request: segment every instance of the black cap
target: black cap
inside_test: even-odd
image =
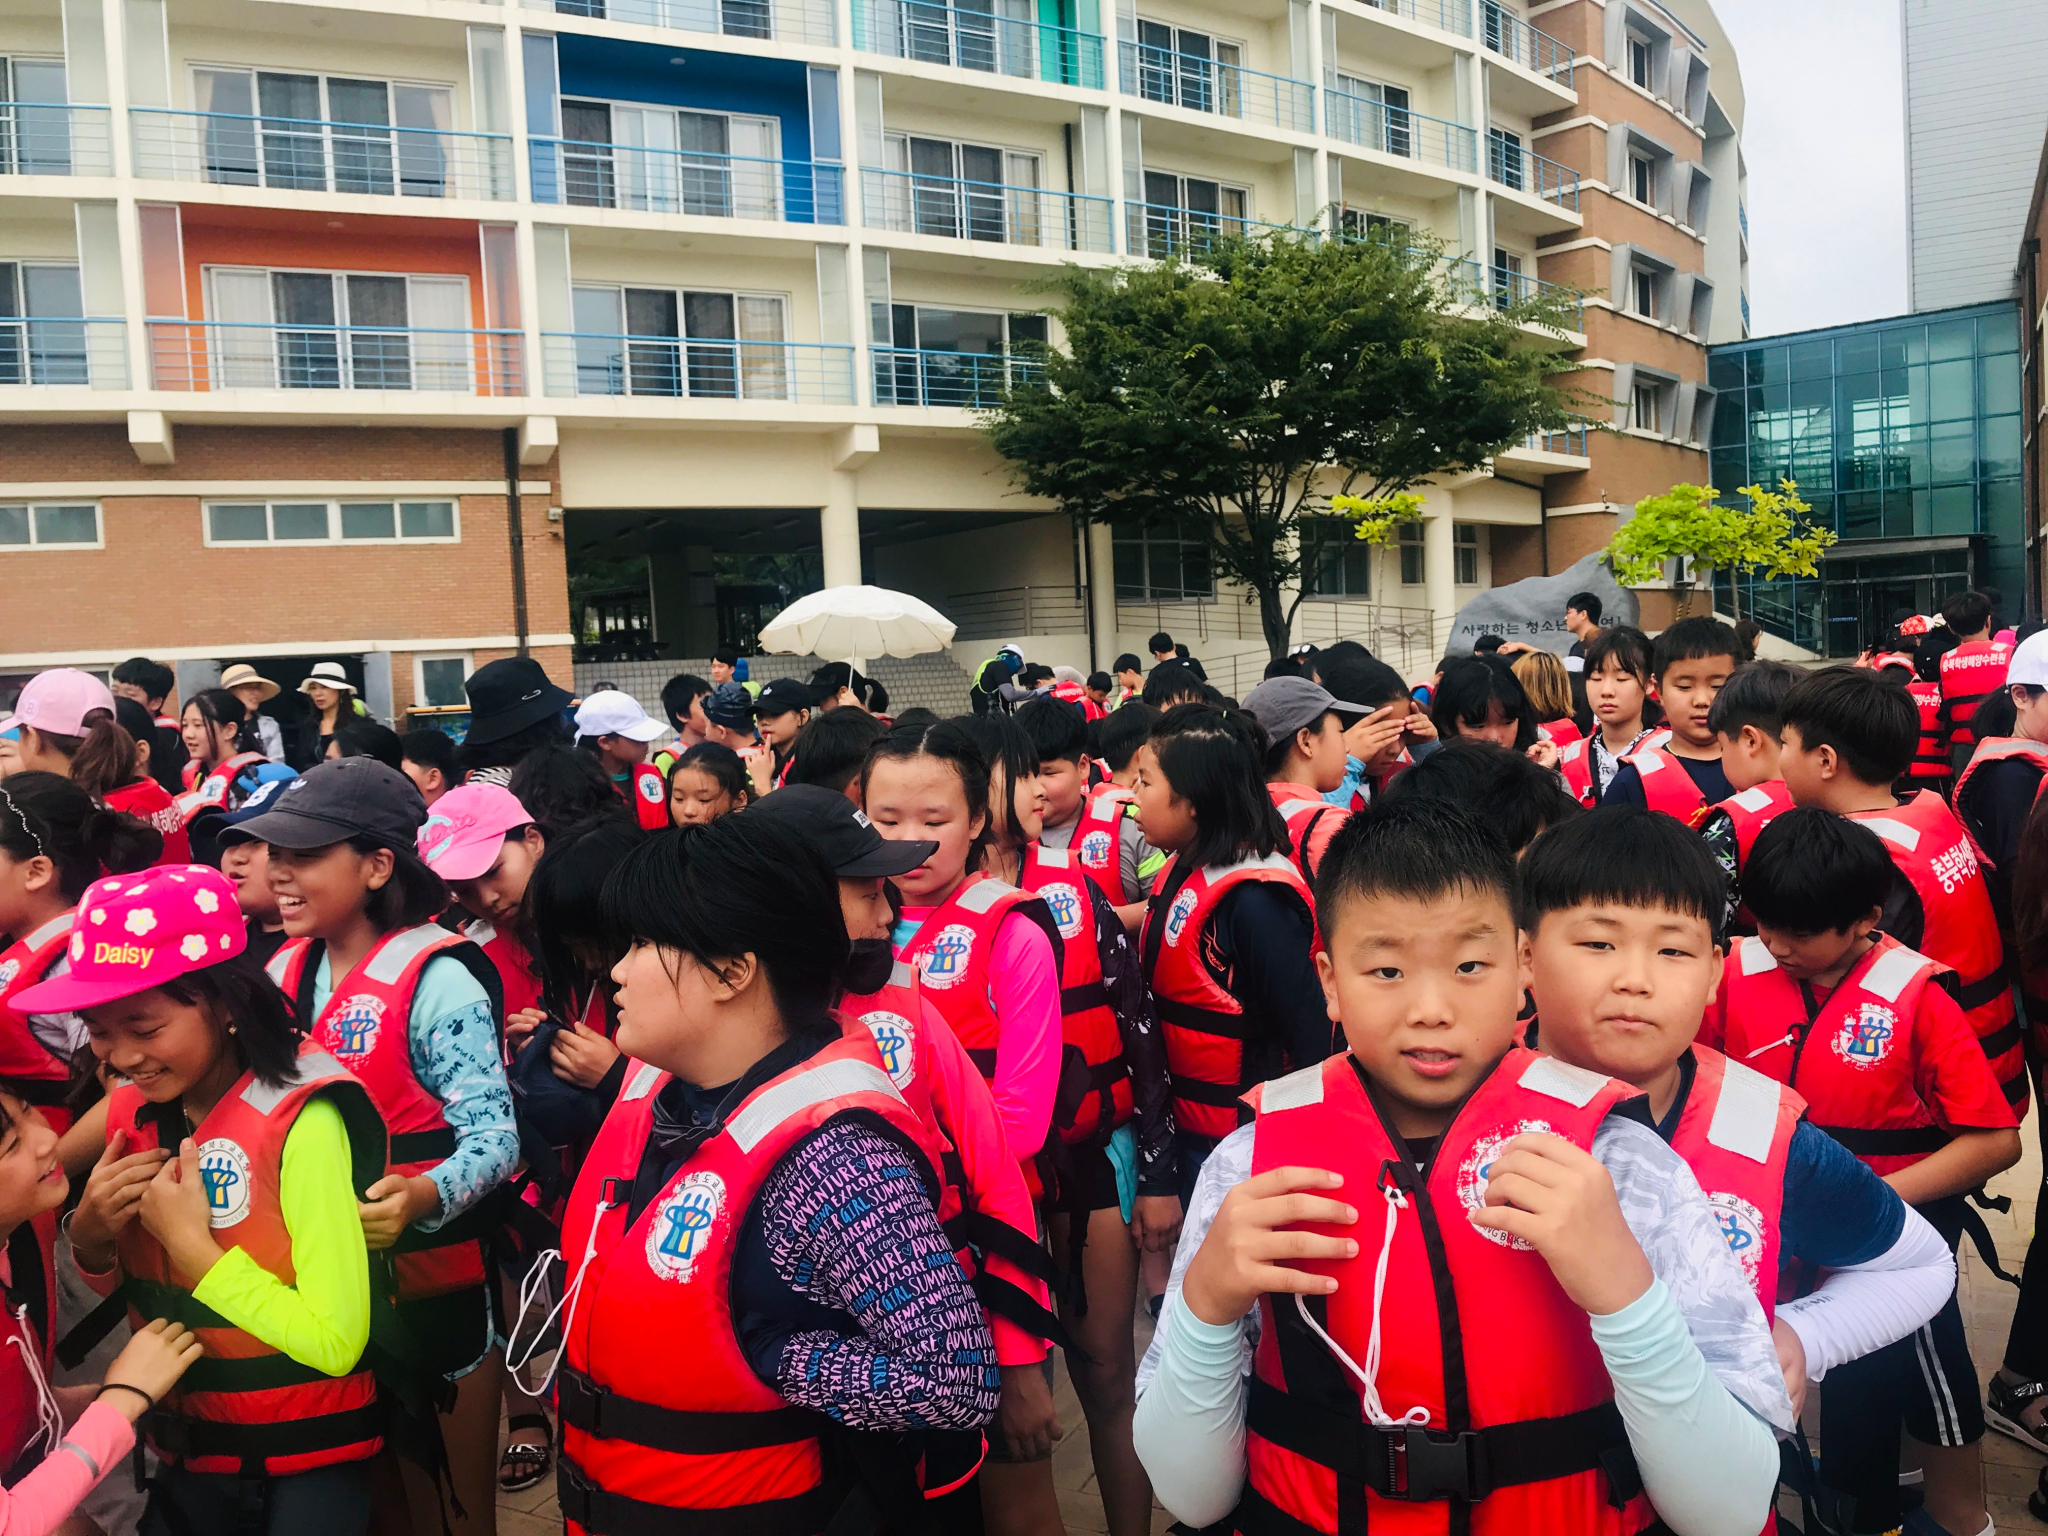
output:
[[[742,730],[752,728],[754,700],[745,686],[735,680],[718,685],[702,698],[702,707],[708,721],[727,729]]]
[[[921,866],[939,847],[933,841],[897,841],[883,838],[860,809],[842,794],[814,785],[791,785],[764,797],[743,814],[778,818],[826,856],[838,876],[849,878],[888,877],[906,874]]]
[[[566,709],[572,702],[572,694],[553,683],[535,659],[515,656],[491,661],[473,671],[464,685],[472,715],[465,739],[470,744],[483,745],[503,739]]]
[[[260,841],[291,849],[318,849],[357,836],[365,836],[386,847],[411,850],[428,811],[418,789],[407,776],[370,757],[356,757],[322,761],[272,795],[267,810],[222,831],[223,842]]]
[[[794,679],[782,678],[773,680],[764,686],[754,701],[754,712],[757,718],[801,710],[814,708],[817,700],[815,691],[809,685]]]

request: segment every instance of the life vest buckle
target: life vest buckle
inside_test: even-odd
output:
[[[1481,1500],[1493,1490],[1485,1442],[1478,1433],[1469,1431],[1455,1434],[1421,1425],[1370,1426],[1384,1450],[1384,1463],[1384,1482],[1373,1485],[1383,1497],[1410,1502],[1455,1498],[1470,1502]]]

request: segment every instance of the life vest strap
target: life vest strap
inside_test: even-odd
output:
[[[194,1362],[180,1379],[177,1390],[181,1393],[222,1393],[251,1392],[330,1382],[339,1379],[279,1352],[248,1358],[205,1356]],[[355,1375],[367,1369],[359,1363]]]
[[[790,1406],[759,1413],[686,1411],[645,1402],[617,1394],[566,1364],[558,1375],[558,1414],[561,1424],[601,1438],[624,1441],[654,1450],[683,1455],[716,1455],[795,1444],[818,1438],[821,1422],[808,1411]]]
[[[1240,1099],[1245,1089],[1237,1086],[1210,1082],[1172,1073],[1170,1081],[1170,1097],[1191,1103],[1213,1107],[1236,1109],[1240,1107]]]
[[[1104,981],[1099,979],[1063,989],[1060,993],[1060,1010],[1063,1016],[1073,1016],[1098,1007],[1111,1007],[1110,1000]]]
[[[1056,1283],[1058,1276],[1050,1256],[1042,1245],[1018,1229],[981,1210],[964,1208],[942,1224],[945,1235],[954,1248],[972,1247],[982,1254],[1004,1259],[1022,1271],[1048,1284]]]
[[[389,1416],[387,1406],[379,1400],[335,1414],[257,1423],[228,1423],[177,1415],[160,1407],[146,1416],[144,1427],[149,1441],[168,1459],[179,1461],[204,1457],[234,1457],[246,1462],[303,1455],[381,1439]]]
[[[424,1131],[394,1134],[389,1137],[388,1152],[389,1161],[394,1164],[433,1163],[446,1160],[456,1152],[457,1139],[453,1128],[443,1127]]]
[[[1243,1013],[1230,1013],[1177,1001],[1155,993],[1155,1008],[1161,1023],[1178,1028],[1238,1040],[1249,1039],[1249,1021]]]
[[[1818,1127],[1853,1154],[1866,1157],[1927,1155],[1939,1150],[1949,1143],[1951,1136],[1939,1126],[1930,1125],[1925,1127],[1880,1129],[1824,1126]]]
[[[192,1293],[164,1283],[132,1278],[125,1278],[117,1294],[144,1319],[164,1319],[193,1329],[206,1328],[231,1329],[239,1326],[196,1299]]]
[[[609,1492],[595,1485],[569,1457],[558,1459],[557,1492],[560,1511],[565,1520],[580,1526],[587,1536],[671,1536],[686,1530],[693,1536],[813,1536],[825,1529],[846,1497],[844,1489],[824,1484],[796,1497],[715,1508],[691,1508],[656,1504]]]

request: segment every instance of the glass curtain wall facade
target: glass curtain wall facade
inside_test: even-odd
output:
[[[2021,451],[2019,328],[2015,307],[2000,303],[1723,345],[1709,353],[1709,383],[1719,391],[1711,449],[1712,481],[1724,501],[1739,503],[1738,487],[1789,478],[1841,541],[1827,551],[1818,579],[1742,582],[1741,611],[1774,634],[1827,656],[1852,656],[1869,644],[1899,608],[1930,613],[1948,596],[1972,584],[2000,589],[2005,616],[2017,616],[2026,600]],[[1717,582],[1720,611],[1729,612],[1735,595],[1725,574]]]

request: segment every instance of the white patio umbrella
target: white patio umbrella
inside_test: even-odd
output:
[[[908,657],[943,650],[952,639],[956,626],[931,606],[909,594],[865,585],[830,587],[796,600],[761,630],[761,644],[768,652],[784,654],[813,654],[830,661],[858,662],[878,656]]]

